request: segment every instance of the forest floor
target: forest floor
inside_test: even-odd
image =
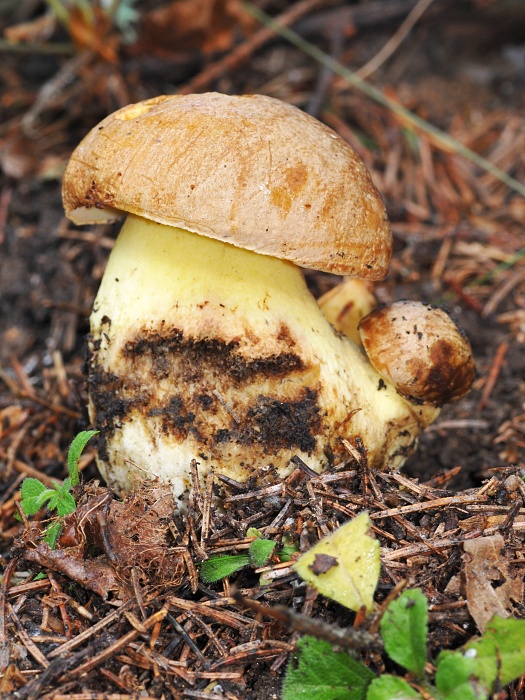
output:
[[[215,552],[237,553],[246,550],[246,523],[282,538],[280,513],[289,500],[297,537],[306,529],[308,543],[366,507],[380,539],[383,565],[376,601],[378,609],[396,584],[422,588],[430,602],[430,653],[460,646],[479,632],[487,591],[470,578],[464,540],[500,536],[498,554],[485,571],[491,594],[508,614],[523,615],[525,505],[525,196],[441,140],[410,123],[254,20],[235,2],[139,2],[138,32],[128,40],[100,14],[92,24],[72,10],[67,30],[45,15],[40,4],[25,0],[0,7],[1,45],[0,94],[0,563],[16,580],[3,576],[0,594],[0,690],[17,698],[69,697],[111,697],[213,697],[251,700],[279,698],[282,675],[299,633],[240,606],[231,597],[231,586],[267,605],[284,604],[312,616],[351,625],[356,617],[336,604],[307,594],[292,570],[273,567],[273,582],[261,593],[258,573],[246,569],[220,584],[203,585],[192,564]],[[202,533],[205,494],[198,495],[192,522],[174,519],[180,537],[172,540],[182,568],[144,578],[148,565],[123,552],[116,568],[92,571],[81,556],[59,565],[37,550],[37,530],[14,519],[21,480],[36,475],[47,484],[64,478],[67,449],[76,433],[89,427],[83,370],[90,309],[116,234],[115,226],[79,229],[65,219],[61,201],[61,176],[72,149],[102,117],[121,106],[160,94],[211,90],[235,94],[262,93],[297,105],[333,128],[356,149],[370,170],[389,210],[395,245],[390,273],[374,290],[380,302],[413,299],[446,306],[471,341],[478,370],[469,396],[446,408],[424,434],[402,473],[362,471],[351,457],[340,469],[340,482],[317,480],[299,467],[284,483],[255,482],[244,496],[224,483],[221,488],[230,508],[214,514]],[[347,68],[370,67],[367,80],[391,100],[406,107],[523,184],[525,180],[525,14],[523,4],[509,0],[433,1],[404,39],[395,33],[418,3],[407,0],[349,3],[306,0],[258,4]],[[87,490],[84,503],[107,496],[89,481],[98,478],[91,442],[80,461]],[[341,281],[332,275],[306,272],[309,287],[317,297]],[[130,513],[157,497],[146,490],[125,506]],[[515,683],[506,697],[525,699],[524,686]],[[375,66],[369,65],[386,45],[393,51]],[[383,661],[371,658],[368,663],[381,672]],[[45,570],[49,578],[34,580],[37,570]]]

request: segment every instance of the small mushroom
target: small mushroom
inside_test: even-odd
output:
[[[404,300],[374,310],[360,321],[359,330],[364,348],[372,364],[383,378],[394,385],[401,395],[413,402],[427,403],[438,407],[461,398],[469,391],[475,376],[475,367],[469,342],[444,309],[418,302]]]
[[[107,266],[92,312],[87,367],[90,416],[100,432],[98,461],[102,473],[113,488],[128,491],[137,479],[155,475],[171,483],[177,496],[189,486],[190,460],[197,459],[202,473],[211,468],[243,482],[263,466],[273,465],[284,476],[290,469],[290,459],[296,455],[317,472],[347,457],[342,440],[363,439],[372,467],[400,466],[414,447],[419,432],[437,415],[439,408],[405,398],[377,372],[357,345],[334,330],[307,289],[300,266],[374,280],[386,275],[392,243],[384,205],[362,161],[338,135],[298,109],[266,96],[203,95],[158,97],[117,111],[91,130],[72,155],[64,176],[63,195],[66,214],[77,224],[105,222],[127,215]]]

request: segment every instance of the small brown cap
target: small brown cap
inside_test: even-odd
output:
[[[400,301],[374,310],[361,320],[359,327],[362,342],[370,361],[380,375],[393,384],[401,395],[416,403],[425,403],[437,406],[459,399],[468,392],[475,377],[475,367],[470,344],[446,312],[439,308],[412,301]]]
[[[123,108],[107,117],[86,136],[72,155],[64,175],[63,198],[66,215],[77,224],[113,221],[125,212],[208,236],[256,252],[288,260],[305,267],[372,279],[383,279],[389,266],[392,242],[384,204],[360,158],[335,132],[291,105],[266,96],[229,96],[213,93],[183,96],[162,96]]]

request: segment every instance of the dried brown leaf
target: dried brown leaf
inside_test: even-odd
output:
[[[240,29],[243,33],[247,33],[254,23],[243,10],[238,0],[176,0],[166,5],[163,5],[149,12],[144,18],[139,43],[140,50],[154,53],[158,55],[164,53],[179,53],[199,49],[208,54],[218,51],[227,51],[232,45],[236,30]]]
[[[122,502],[115,500],[109,490],[94,485],[88,488],[80,500],[76,511],[64,519],[64,527],[56,550],[52,550],[46,543],[40,541],[42,534],[40,523],[31,523],[22,536],[21,545],[24,559],[63,574],[107,599],[110,592],[118,592],[119,597],[125,599],[132,593],[129,585],[133,571],[147,583],[168,584],[179,584],[184,570],[184,558],[174,545],[170,527],[171,520],[176,508],[172,491],[167,485],[145,484],[131,494]],[[93,550],[100,555],[93,557]]]
[[[523,581],[518,576],[512,578],[507,561],[503,552],[504,540],[500,533],[492,536],[473,539],[464,542],[463,571],[465,577],[467,605],[469,610],[479,629],[483,632],[486,625],[494,615],[506,618],[513,612],[513,602],[518,603],[523,601],[524,587]]]
[[[28,548],[24,553],[25,561],[36,563],[40,566],[68,576],[72,580],[91,590],[106,599],[111,591],[122,591],[123,587],[122,583],[117,577],[115,572],[102,556],[94,559],[84,560],[78,556],[78,551],[60,550],[61,549],[52,550],[46,543],[42,542],[33,548]]]

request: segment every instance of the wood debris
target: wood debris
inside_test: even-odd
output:
[[[525,574],[525,242],[525,200],[492,175],[443,146],[439,139],[418,132],[280,39],[272,29],[254,24],[236,0],[166,0],[144,5],[134,41],[98,13],[91,22],[74,12],[68,31],[43,13],[44,4],[21,0],[0,13],[1,32],[17,49],[2,46],[0,121],[0,553],[0,695],[26,699],[217,698],[263,700],[279,696],[283,670],[299,635],[309,633],[362,651],[373,669],[380,664],[377,632],[381,611],[403,588],[420,587],[430,600],[430,651],[456,648],[480,631],[493,612],[523,616],[523,578]],[[296,459],[286,480],[276,480],[270,469],[242,485],[218,473],[201,483],[194,463],[191,507],[185,516],[155,484],[123,502],[96,484],[95,449],[90,444],[79,464],[85,479],[77,512],[68,521],[59,548],[51,551],[41,540],[45,512],[25,523],[16,519],[22,479],[33,476],[49,487],[63,479],[66,450],[75,434],[88,425],[82,366],[87,319],[115,234],[110,225],[89,232],[72,229],[62,216],[59,179],[63,164],[78,141],[104,115],[126,104],[159,94],[199,89],[268,94],[313,112],[353,146],[370,169],[390,212],[396,250],[388,278],[374,289],[381,303],[408,297],[448,306],[473,343],[479,377],[466,401],[449,407],[421,438],[419,449],[402,473],[369,471],[361,445],[348,445],[348,460],[320,477]],[[338,0],[259,4],[350,69],[374,65],[371,81],[384,93],[433,123],[519,181],[525,181],[525,127],[522,76],[511,50],[518,51],[508,25],[508,3],[473,2],[467,21],[444,0],[435,0],[406,35],[395,31],[419,3],[413,0],[344,3]],[[278,560],[285,542],[302,552],[364,509],[368,511],[381,547],[382,566],[374,616],[366,620],[315,594],[298,580],[290,562]],[[257,569],[247,566],[223,581],[205,584],[199,576],[200,562],[214,556],[246,554],[250,547],[249,526],[277,544],[271,560]],[[338,280],[307,270],[306,280],[316,297],[329,290]],[[519,682],[508,692],[517,700],[525,697]],[[166,31],[165,17],[177,20],[177,31]]]
[[[121,506],[104,489],[88,487],[56,550],[40,544],[38,524],[27,525],[16,547],[16,567],[31,571],[5,580],[2,592],[4,629],[7,633],[6,669],[13,664],[28,680],[19,690],[26,698],[49,691],[48,683],[89,685],[102,668],[134,668],[138,674],[148,670],[148,693],[159,679],[179,694],[213,680],[225,692],[242,699],[251,664],[276,662],[294,648],[289,632],[312,633],[341,644],[357,645],[363,653],[374,653],[381,640],[366,630],[373,627],[373,617],[365,621],[353,637],[341,628],[342,607],[318,597],[308,605],[309,593],[288,564],[279,560],[278,553],[283,542],[295,541],[302,552],[355,514],[368,510],[381,544],[382,573],[377,597],[377,611],[393,587],[421,587],[432,602],[430,610],[435,643],[458,646],[483,627],[491,612],[514,613],[523,602],[525,511],[520,490],[506,474],[467,494],[454,494],[396,473],[361,471],[352,459],[320,476],[299,464],[286,479],[269,484],[264,473],[245,486],[215,477],[210,508],[211,479],[206,492],[193,495],[194,507],[182,518],[167,490],[154,485],[140,490]],[[255,571],[249,566],[223,581],[207,585],[187,574],[183,549],[197,570],[202,559],[217,554],[239,554],[253,541],[245,532],[254,521],[262,535],[278,543],[270,564]],[[165,554],[140,561],[141,548],[151,549],[148,528],[155,529],[161,526]],[[47,634],[51,618],[41,613],[49,604],[61,614],[51,623],[57,640]],[[134,506],[143,524],[150,523],[143,536],[133,524]],[[66,674],[53,671],[72,656],[77,660]],[[16,660],[15,645],[27,649],[26,661],[21,665]],[[49,581],[31,583],[38,570],[48,571]],[[142,572],[134,587],[132,570]],[[94,585],[92,565],[106,568],[97,571]],[[79,523],[83,523],[81,542],[77,541]],[[322,612],[324,627],[314,619]],[[373,487],[362,489],[365,478]],[[448,625],[441,625],[445,611]]]

